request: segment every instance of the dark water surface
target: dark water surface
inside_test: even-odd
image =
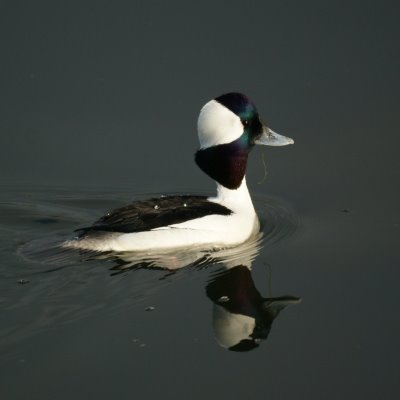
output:
[[[0,399],[172,398],[215,399],[263,398],[270,399],[367,399],[400,397],[399,359],[400,307],[399,122],[399,5],[395,2],[260,2],[223,4],[219,2],[147,4],[101,1],[76,7],[67,2],[1,2],[0,6],[0,43],[2,51],[0,113]],[[74,230],[95,220],[110,208],[156,193],[213,193],[213,185],[196,167],[192,158],[197,146],[195,123],[200,107],[211,98],[232,89],[248,93],[271,128],[295,139],[295,146],[264,149],[268,173],[264,183],[260,148],[252,152],[248,168],[248,184],[263,225],[263,238],[234,252],[211,255],[185,253],[161,255],[156,261],[170,268],[131,268],[133,260],[91,257],[89,261],[41,250],[72,235]]]

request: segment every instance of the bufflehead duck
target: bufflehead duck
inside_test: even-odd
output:
[[[246,96],[239,93],[227,93],[216,98],[205,104],[200,112],[197,125],[200,148],[195,155],[195,160],[200,169],[217,182],[217,195],[213,197],[184,195],[155,198],[143,201],[138,201],[110,212],[88,227],[78,229],[78,237],[64,243],[64,247],[103,251],[155,251],[174,248],[197,247],[211,249],[236,246],[259,232],[259,222],[247,188],[245,176],[248,154],[255,144],[261,145],[282,146],[294,143],[293,139],[277,134],[261,122],[255,104]]]

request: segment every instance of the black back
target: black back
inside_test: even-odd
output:
[[[180,223],[210,215],[228,215],[233,214],[231,210],[219,204],[208,201],[206,196],[169,196],[134,202],[126,206],[113,210],[95,222],[92,226],[78,229],[76,230],[80,233],[80,237],[84,237],[92,232],[116,232],[125,233],[142,232],[166,226]]]

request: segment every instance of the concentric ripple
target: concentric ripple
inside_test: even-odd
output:
[[[101,312],[113,313],[118,309],[132,306],[148,298],[163,287],[184,276],[187,280],[189,271],[201,269],[217,264],[226,266],[250,265],[262,248],[282,240],[294,231],[297,223],[290,209],[278,199],[256,196],[254,200],[262,225],[262,232],[240,246],[214,251],[198,248],[151,253],[100,253],[61,248],[60,244],[72,237],[74,230],[80,226],[89,224],[110,209],[126,204],[133,200],[157,196],[153,193],[131,196],[120,192],[100,193],[83,192],[72,193],[67,190],[29,190],[29,194],[8,192],[0,197],[0,246],[3,258],[0,268],[0,304],[4,318],[10,322],[0,329],[0,338],[4,344],[14,343],[51,325],[68,323]],[[127,276],[127,271],[136,271]],[[27,319],[27,314],[35,317]],[[189,274],[192,278],[197,274]]]
[[[254,258],[262,246],[269,246],[280,241],[294,232],[297,224],[294,214],[286,204],[275,198],[256,196],[254,200],[256,209],[260,219],[262,229],[260,234],[252,238],[247,242],[234,248],[213,250],[202,248],[179,249],[151,252],[117,252],[98,253],[93,251],[63,248],[61,244],[73,236],[73,230],[83,224],[89,223],[111,208],[118,206],[128,201],[123,201],[117,205],[113,200],[107,201],[110,195],[105,195],[100,198],[96,197],[91,199],[75,197],[59,198],[53,204],[19,204],[7,205],[16,214],[29,225],[36,224],[40,226],[37,230],[37,237],[26,241],[18,250],[19,254],[26,260],[49,265],[55,270],[60,267],[87,261],[99,260],[114,261],[113,269],[115,273],[128,269],[142,267],[161,268],[169,270],[174,270],[187,266],[202,265],[216,260],[233,261],[249,252],[254,252]],[[156,194],[135,195],[135,199],[139,199],[158,196]]]

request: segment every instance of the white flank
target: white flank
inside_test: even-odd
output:
[[[204,247],[208,249],[232,246],[243,243],[259,231],[259,223],[247,187],[245,179],[243,179],[241,186],[235,190],[230,190],[218,184],[218,192],[217,196],[208,200],[221,204],[233,211],[232,215],[212,215],[144,232],[128,233],[110,233],[102,237],[90,237],[69,241],[64,244],[65,247],[88,249],[99,251],[153,251],[171,248]]]

